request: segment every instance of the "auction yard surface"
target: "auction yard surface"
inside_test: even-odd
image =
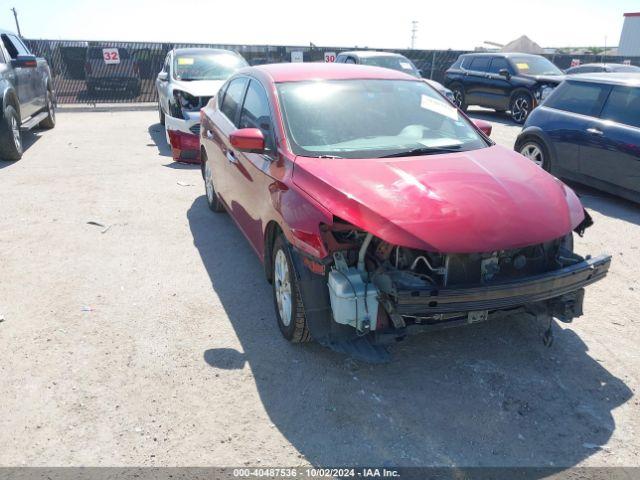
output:
[[[376,366],[361,364],[314,344],[290,345],[280,336],[274,316],[270,289],[257,258],[229,217],[207,210],[199,169],[172,163],[155,112],[61,113],[54,131],[24,135],[29,147],[20,163],[0,163],[0,319],[0,466],[109,465],[205,466],[476,465],[508,466],[640,465],[640,406],[636,393],[640,384],[640,207],[590,189],[578,189],[596,224],[576,243],[579,254],[608,252],[614,256],[609,277],[587,289],[585,315],[570,325],[559,324],[552,348],[542,346],[542,326],[520,318],[490,322],[412,338],[393,348],[393,362]],[[494,114],[482,115],[494,123],[494,139],[510,148],[519,130]]]

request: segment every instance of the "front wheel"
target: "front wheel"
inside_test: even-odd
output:
[[[165,114],[162,108],[160,101],[158,103],[159,122],[159,123],[164,126],[165,124]]]
[[[7,105],[4,110],[3,116],[0,122],[0,159],[4,160],[13,161],[19,160],[22,157],[23,151],[20,129],[20,120],[17,112],[13,106]]]
[[[275,242],[272,255],[273,287],[274,303],[278,326],[283,336],[292,343],[301,343],[310,341],[311,337],[307,324],[302,300],[289,248],[283,236],[279,235]]]
[[[510,105],[511,119],[518,124],[523,124],[526,120],[533,108],[533,102],[532,97],[528,94],[523,92],[515,95],[512,99]]]
[[[453,95],[453,102],[456,107],[463,111],[467,111],[467,107],[464,89],[462,85],[456,84],[451,86],[451,90]]]
[[[549,157],[546,148],[538,140],[527,140],[521,144],[518,150],[520,154],[521,154],[533,162],[540,167],[549,172],[550,164]]]

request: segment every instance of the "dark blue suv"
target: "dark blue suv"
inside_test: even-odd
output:
[[[640,73],[605,73],[600,74],[581,74],[569,77],[537,108],[532,112],[518,137],[514,149],[557,176],[580,182],[640,203]]]
[[[461,55],[445,73],[445,85],[453,92],[454,102],[460,109],[466,110],[467,106],[474,105],[491,108],[501,112],[509,111],[513,121],[522,125],[530,113],[564,78],[563,72],[547,59],[538,55],[518,53],[473,53]]]

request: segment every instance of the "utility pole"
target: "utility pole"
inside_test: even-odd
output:
[[[416,36],[418,25],[418,21],[414,20],[412,21],[411,40],[411,49],[413,49],[415,48],[415,44]]]
[[[17,12],[15,8],[10,9],[12,10],[15,20],[17,30],[19,38],[20,37],[22,37],[21,33],[18,19],[17,14]]]

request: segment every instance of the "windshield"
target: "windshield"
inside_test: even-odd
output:
[[[189,54],[179,54],[174,57],[174,79],[185,81],[206,80],[224,80],[241,68],[248,65],[246,61],[241,57],[230,53],[220,53],[216,54],[208,53],[193,53]]]
[[[525,56],[519,57],[515,56],[509,58],[519,74],[530,75],[563,75],[562,71],[547,59],[543,57],[533,56]]]
[[[470,123],[445,99],[422,81],[390,80],[338,80],[334,81],[314,81],[279,83],[277,87],[289,140],[294,154],[314,157],[327,156],[349,158],[363,158],[380,157],[404,153],[410,154],[433,149],[433,153],[449,150],[462,151],[482,148],[489,145]]]
[[[370,56],[360,58],[360,63],[365,65],[376,66],[401,71],[408,74],[419,77],[420,76],[416,68],[410,60],[404,57],[398,56]]]

